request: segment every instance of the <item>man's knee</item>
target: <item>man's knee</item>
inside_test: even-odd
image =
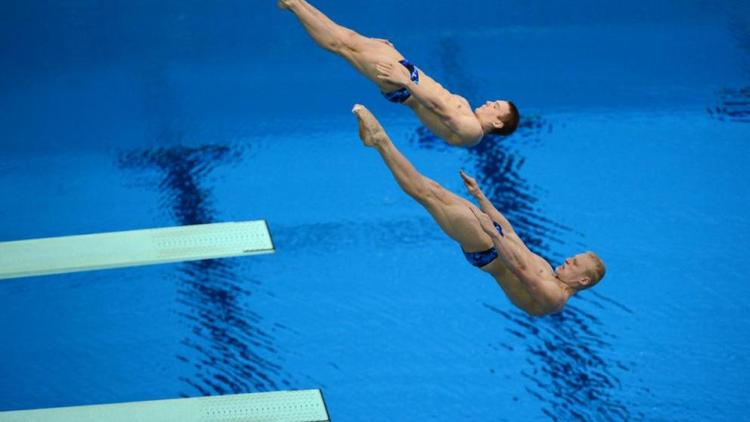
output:
[[[412,192],[409,192],[411,196],[415,198],[419,202],[424,205],[429,203],[433,203],[438,201],[442,202],[445,200],[447,191],[439,184],[433,180],[423,176],[419,183],[415,187]]]
[[[358,52],[363,48],[364,42],[366,42],[367,38],[349,29],[343,27],[338,30],[333,42],[331,44],[330,49],[335,52],[344,55]]]

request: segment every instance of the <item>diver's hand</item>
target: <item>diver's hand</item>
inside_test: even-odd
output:
[[[478,199],[483,197],[483,193],[479,187],[479,186],[475,179],[466,174],[462,169],[460,175],[464,182],[470,194],[474,197]]]
[[[479,209],[474,206],[470,206],[469,208],[478,220],[483,231],[491,237],[496,238],[499,234],[494,225],[490,217],[485,213]]]
[[[396,62],[381,62],[376,65],[378,79],[400,87],[404,87],[408,85],[411,80],[409,71],[403,66]]]
[[[387,39],[376,38],[372,38],[376,41],[378,41],[386,44],[390,46],[395,48],[395,47],[392,42]]]

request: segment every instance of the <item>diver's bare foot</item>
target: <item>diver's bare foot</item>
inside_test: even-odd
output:
[[[366,108],[359,104],[357,104],[353,107],[352,112],[357,117],[359,124],[359,136],[365,146],[376,147],[388,142],[389,139],[382,126],[371,112]]]
[[[290,9],[296,2],[297,4],[297,0],[278,0],[277,2],[277,6],[281,9]]]

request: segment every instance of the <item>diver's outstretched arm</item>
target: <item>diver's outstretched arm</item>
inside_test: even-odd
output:
[[[525,289],[535,301],[543,306],[545,313],[552,313],[560,311],[565,304],[569,296],[564,289],[560,288],[559,284],[545,274],[539,262],[523,243],[520,239],[501,234],[497,231],[492,223],[492,219],[485,213],[477,209],[471,209],[484,231],[491,239],[500,259],[504,262],[505,266],[514,274],[523,285]]]
[[[499,212],[488,198],[484,194],[475,179],[467,174],[461,169],[460,175],[469,191],[469,192],[478,202],[483,212],[490,216],[491,219],[500,225],[506,235],[512,234],[516,234],[510,222],[505,218],[503,214]]]
[[[398,63],[390,62],[379,62],[376,67],[378,80],[406,89],[423,106],[441,118],[441,122],[456,133],[466,133],[468,128],[470,136],[480,139],[484,134],[481,126],[474,116],[468,117],[463,113],[456,113],[456,103],[453,94],[443,88],[435,89],[435,84],[430,88],[411,79],[410,72],[403,66]]]

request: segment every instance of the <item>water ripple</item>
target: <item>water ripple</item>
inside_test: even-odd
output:
[[[603,358],[612,350],[612,344],[604,339],[597,329],[592,329],[590,323],[593,316],[572,305],[568,305],[561,313],[542,318],[530,317],[519,311],[505,311],[488,304],[483,305],[488,309],[514,325],[505,329],[508,333],[523,340],[528,368],[521,371],[521,375],[529,381],[526,387],[528,393],[540,402],[542,412],[553,420],[637,420],[645,418],[643,413],[631,410],[630,405],[616,396],[622,386],[616,372],[629,370],[628,366],[616,360]],[[497,345],[509,350],[515,349],[502,341]]]
[[[205,260],[180,264],[176,276],[178,283],[178,303],[182,305],[179,315],[189,324],[191,334],[181,341],[189,353],[180,354],[175,357],[193,368],[192,376],[184,376],[179,379],[190,387],[190,391],[182,392],[182,396],[225,394],[279,389],[278,379],[285,377],[284,369],[272,359],[278,354],[271,334],[261,328],[265,323],[261,316],[246,307],[242,303],[253,293],[245,287],[259,282],[237,272],[231,260]],[[224,145],[205,145],[195,147],[180,146],[133,151],[122,154],[118,160],[121,168],[139,171],[157,171],[159,179],[157,187],[161,195],[162,206],[168,210],[172,218],[181,225],[213,223],[215,214],[211,202],[211,189],[206,186],[206,179],[214,168],[240,159],[242,152]],[[290,382],[283,378],[280,382],[288,387]]]
[[[622,384],[617,376],[617,371],[630,371],[630,366],[610,357],[612,348],[610,341],[616,339],[595,316],[576,305],[581,299],[576,298],[562,313],[542,318],[530,317],[518,310],[504,311],[488,304],[483,305],[510,323],[505,332],[518,340],[500,336],[490,347],[495,350],[515,350],[513,342],[520,341],[523,345],[524,359],[529,366],[519,374],[527,380],[526,391],[540,403],[540,411],[552,420],[619,420],[642,419],[644,415],[632,409],[633,405],[616,398]],[[574,230],[547,217],[538,205],[538,188],[530,184],[521,173],[526,158],[521,154],[521,149],[531,143],[541,142],[543,137],[555,129],[543,116],[532,116],[527,114],[523,115],[518,130],[509,137],[489,137],[478,145],[468,150],[476,178],[491,201],[513,224],[522,239],[533,251],[548,260],[559,260],[564,256],[559,252],[566,243],[565,238]],[[474,85],[461,65],[462,52],[459,43],[449,38],[441,42],[436,56],[442,60],[444,73],[448,75],[447,85],[476,102]],[[424,128],[418,128],[413,137],[413,142],[423,148],[436,149],[444,148],[444,143],[432,135]],[[603,310],[612,305],[632,313],[628,308],[600,294],[586,296],[585,303],[591,303]]]
[[[323,223],[275,227],[274,236],[276,243],[283,246],[285,250],[304,250],[315,253],[326,253],[331,250],[349,248],[358,244],[368,244],[374,248],[385,250],[391,247],[396,243],[404,245],[415,244],[421,245],[428,241],[446,241],[436,229],[435,223],[428,218],[409,218],[402,220],[388,220],[368,222],[347,222]],[[316,244],[315,248],[309,247]]]
[[[718,93],[719,98],[718,100],[719,104],[713,107],[707,109],[708,114],[715,119],[722,121],[730,121],[744,123],[750,123],[750,86],[737,89],[725,88]]]

